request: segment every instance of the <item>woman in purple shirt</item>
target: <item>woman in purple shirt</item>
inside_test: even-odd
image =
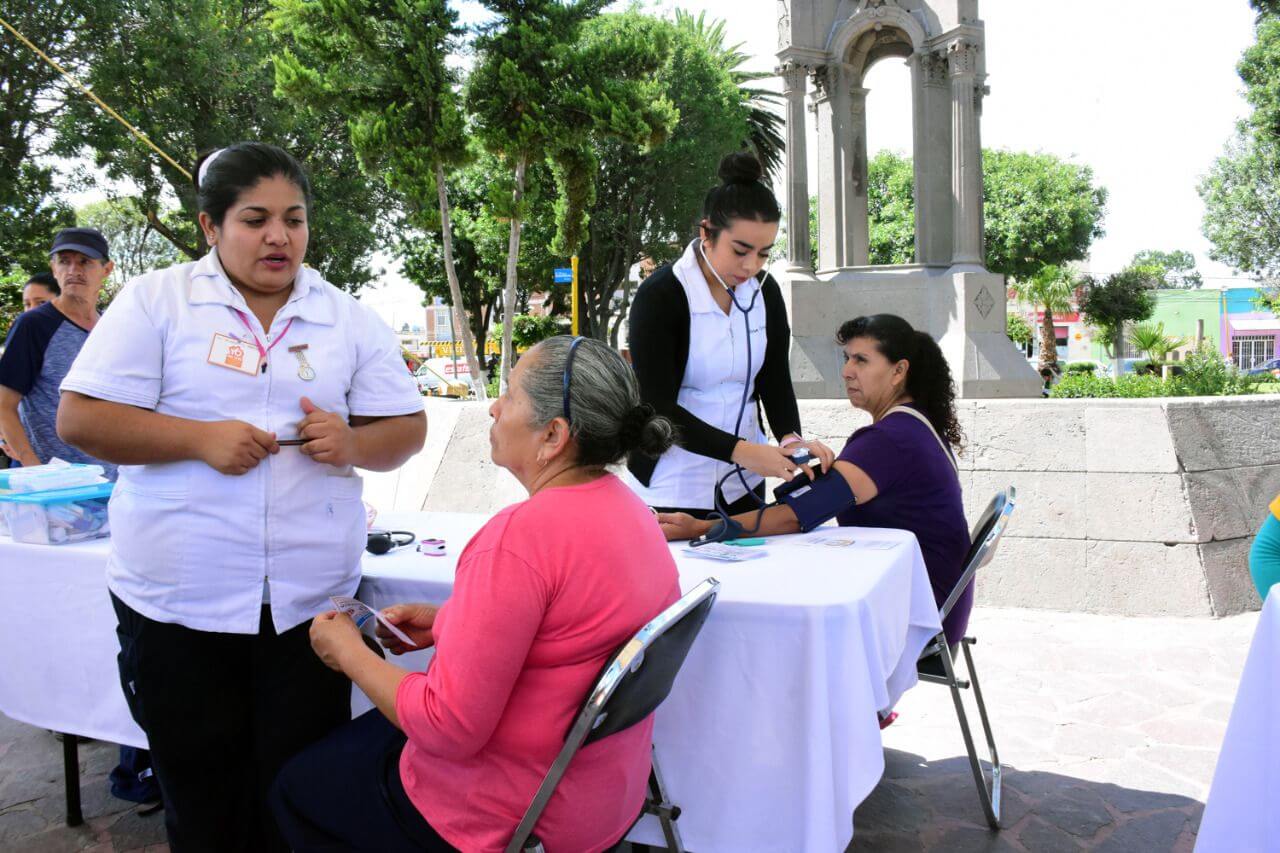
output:
[[[955,414],[955,392],[950,368],[935,341],[896,315],[882,314],[848,320],[836,334],[846,360],[842,372],[848,397],[853,406],[870,413],[873,423],[854,432],[833,464],[852,494],[832,511],[842,526],[881,527],[909,530],[917,537],[937,601],[941,606],[962,574],[970,540],[953,448],[960,448],[963,439]],[[668,539],[692,538],[707,533],[716,521],[700,521],[680,512],[658,516]],[[765,509],[758,532],[762,535],[793,533],[801,528],[793,508],[782,504]],[[948,642],[954,644],[963,636],[972,605],[972,584],[951,611],[944,625]],[[749,530],[754,525],[756,512],[737,517]]]

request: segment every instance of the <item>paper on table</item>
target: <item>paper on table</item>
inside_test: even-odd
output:
[[[849,528],[841,528],[835,536],[826,531],[807,536],[798,544],[809,547],[854,547],[872,550],[889,550],[899,546],[900,542],[892,540],[886,540],[866,539],[849,535]]]
[[[726,545],[722,543],[709,543],[696,548],[689,546],[683,550],[686,555],[700,558],[732,562],[738,562],[761,558],[767,555],[767,550],[759,548],[746,548]]]
[[[331,596],[331,601],[336,609],[350,616],[361,629],[371,616],[384,626],[395,636],[404,643],[414,647],[418,645],[380,613],[357,599],[346,596]]]

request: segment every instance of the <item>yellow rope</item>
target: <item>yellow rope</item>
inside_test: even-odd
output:
[[[0,17],[0,24],[63,76],[68,81],[95,102],[100,108],[130,131],[134,136],[149,147],[190,180],[192,176],[190,172],[178,163],[155,144],[143,133],[122,117],[75,77],[19,32],[2,17]]]

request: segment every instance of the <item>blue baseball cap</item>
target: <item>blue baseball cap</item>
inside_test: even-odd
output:
[[[97,229],[76,227],[64,229],[58,232],[49,255],[53,256],[62,251],[76,251],[92,259],[103,260],[109,260],[109,247],[106,239]]]

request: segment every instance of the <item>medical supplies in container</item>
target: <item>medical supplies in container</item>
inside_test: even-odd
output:
[[[29,492],[11,492],[0,495],[0,509],[14,541],[32,544],[65,544],[109,535],[108,503],[114,484],[103,482],[85,486]]]
[[[71,463],[55,458],[49,464],[0,470],[0,495],[93,485],[106,482],[102,465]],[[9,531],[3,513],[0,513],[0,535],[7,535]]]

